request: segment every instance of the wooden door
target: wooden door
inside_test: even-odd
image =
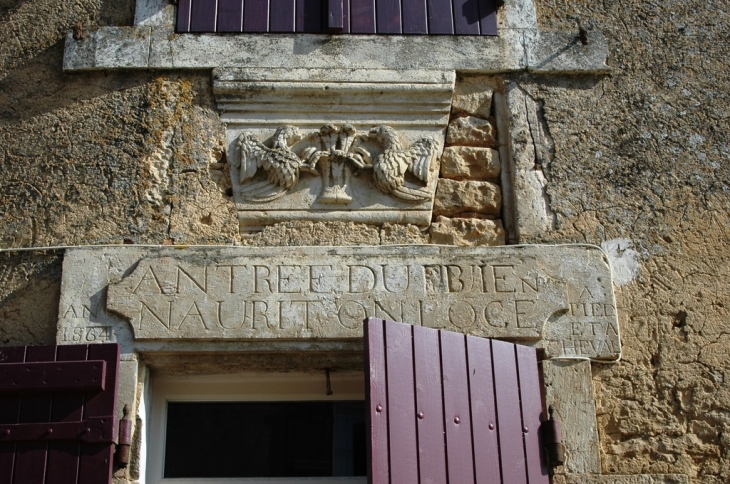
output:
[[[548,472],[540,441],[542,403],[536,353],[533,348],[445,331],[371,318],[365,324],[366,368],[369,384],[367,391],[369,446],[369,483],[374,484],[446,483],[473,484],[501,483],[508,484],[549,484]]]
[[[113,455],[117,428],[115,416],[119,347],[115,344],[18,347],[0,348],[0,484],[101,484],[111,482]]]

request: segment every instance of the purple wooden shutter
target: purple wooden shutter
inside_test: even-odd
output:
[[[542,405],[536,353],[534,348],[372,318],[365,322],[366,365],[369,383],[366,388],[368,409],[368,478],[370,484],[446,483],[475,484],[499,483],[508,484],[549,484],[549,478],[539,433]]]
[[[177,33],[232,33],[236,32],[257,33],[346,33],[369,34],[418,34],[497,35],[496,0],[179,0],[177,14]]]
[[[115,416],[119,346],[115,344],[24,347],[0,348],[0,482],[4,484],[50,483],[59,484],[101,484],[111,482],[114,445],[117,428]]]

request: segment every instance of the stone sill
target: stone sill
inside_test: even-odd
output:
[[[216,67],[293,68],[424,69],[441,69],[478,73],[499,73],[525,71],[538,74],[582,74],[599,75],[611,73],[611,69],[606,63],[608,48],[605,38],[599,31],[590,31],[588,45],[581,45],[575,32],[528,29],[501,29],[499,37],[459,36],[403,36],[288,34],[246,35],[177,34],[168,26],[137,26],[133,27],[104,27],[89,33],[81,40],[74,40],[70,32],[66,38],[63,69],[68,72],[119,69],[211,69]]]

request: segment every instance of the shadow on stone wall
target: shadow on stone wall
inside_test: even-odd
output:
[[[60,292],[62,255],[61,251],[54,253],[42,253],[38,252],[18,254],[6,253],[0,255],[0,346],[55,344],[56,324],[58,317],[58,308]]]

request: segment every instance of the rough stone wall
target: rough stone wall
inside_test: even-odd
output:
[[[510,77],[541,107],[554,144],[554,155],[541,159],[556,230],[522,242],[585,242],[605,245],[615,257],[624,354],[621,364],[593,364],[604,473],[687,473],[696,484],[730,483],[730,351],[729,306],[730,166],[727,52],[729,1],[537,0],[541,28],[578,30],[578,21],[588,29],[601,29],[609,42],[613,75],[606,77]],[[281,224],[245,240],[239,239],[222,149],[223,131],[213,104],[208,73],[124,73],[64,74],[61,70],[64,33],[80,23],[85,31],[99,25],[131,25],[133,0],[0,0],[0,247],[16,247],[110,243],[239,243],[261,245],[419,243],[430,240],[415,227],[296,223]],[[60,274],[60,251],[0,255],[0,344],[44,344],[54,340]]]
[[[555,146],[550,166],[543,166],[551,208],[556,214],[557,231],[532,242],[586,242],[613,247],[618,266],[633,268],[616,291],[624,351],[621,364],[593,366],[604,472],[625,474],[674,472],[689,474],[691,482],[711,484],[730,483],[730,287],[727,276],[730,266],[730,149],[728,145],[730,78],[726,64],[730,26],[730,1],[590,1],[544,0],[536,2],[542,28],[578,30],[577,20],[588,29],[600,29],[608,39],[613,74],[605,78],[532,78],[527,76],[516,79],[542,105]]]

